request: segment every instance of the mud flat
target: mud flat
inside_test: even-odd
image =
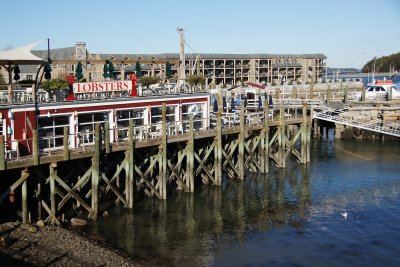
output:
[[[100,243],[86,238],[67,229],[53,226],[44,226],[43,224],[35,225],[23,225],[18,222],[9,222],[0,225],[0,266],[142,266],[127,256]]]

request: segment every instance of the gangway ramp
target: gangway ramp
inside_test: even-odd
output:
[[[321,104],[317,106],[314,106],[313,113],[313,118],[322,120],[353,127],[370,131],[384,134],[393,136],[400,137],[400,124],[398,123],[383,120],[378,118],[373,120],[360,117],[354,117],[346,108],[338,109],[331,108],[326,105]]]

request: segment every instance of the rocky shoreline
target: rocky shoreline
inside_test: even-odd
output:
[[[100,243],[82,236],[67,229],[50,225],[45,225],[41,224],[35,225],[24,225],[18,222],[9,222],[0,225],[0,265],[3,266],[142,266],[127,256]]]

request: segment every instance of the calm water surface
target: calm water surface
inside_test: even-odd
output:
[[[117,208],[110,211],[110,215],[83,229],[87,234],[103,240],[112,246],[131,255],[141,262],[152,265],[200,266],[400,266],[400,143],[395,141],[339,141],[331,137],[314,141],[312,146],[311,163],[307,166],[302,166],[290,159],[287,169],[278,169],[272,166],[269,175],[248,173],[243,182],[225,180],[221,188],[210,186],[197,186],[194,195],[178,192],[171,193],[166,201],[147,199],[138,201],[132,212]]]

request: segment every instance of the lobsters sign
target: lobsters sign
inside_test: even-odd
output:
[[[79,83],[74,83],[73,86],[74,93],[93,93],[110,92],[131,91],[132,89],[132,82],[130,81],[105,81],[101,82],[97,82]]]

